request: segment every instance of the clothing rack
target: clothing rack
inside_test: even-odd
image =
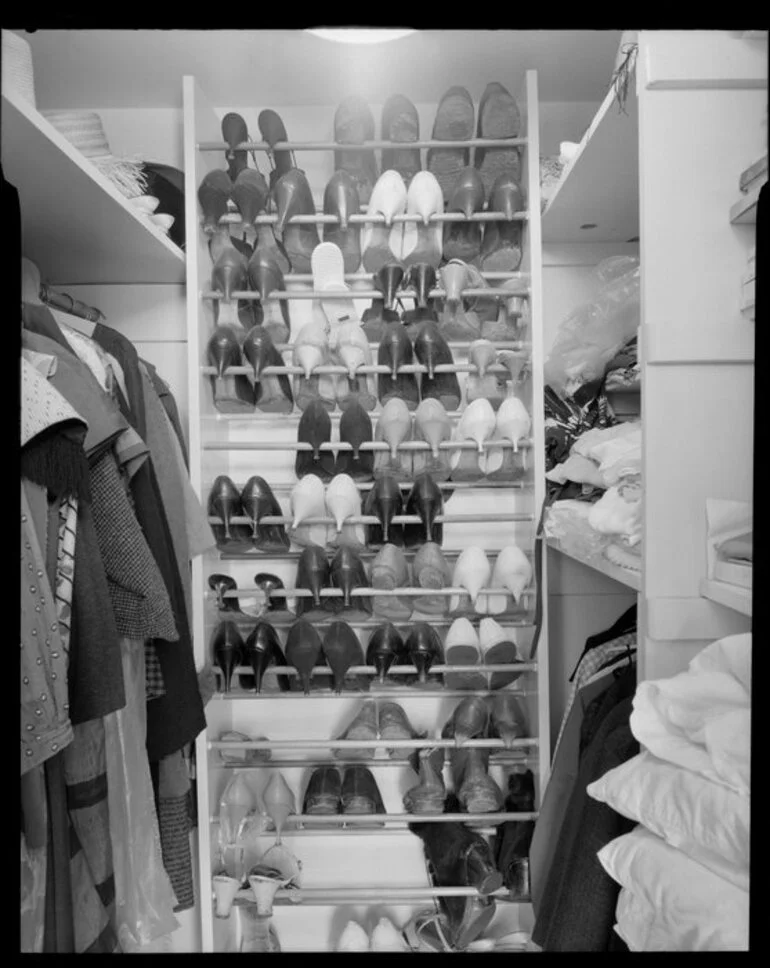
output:
[[[41,283],[39,294],[41,301],[48,305],[67,313],[87,320],[96,323],[106,318],[98,308],[91,307],[67,294],[53,289],[47,285]]]

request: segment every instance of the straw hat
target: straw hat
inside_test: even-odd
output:
[[[112,181],[121,193],[130,198],[142,195],[146,187],[146,178],[143,172],[141,160],[117,158],[111,152],[100,117],[96,112],[80,111],[43,111],[43,115],[59,132],[106,176]]]
[[[8,30],[2,30],[2,90],[4,94],[8,92],[36,107],[32,57],[30,45],[21,35]]]

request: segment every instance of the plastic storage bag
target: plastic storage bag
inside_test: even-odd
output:
[[[575,309],[560,325],[553,346],[545,364],[545,382],[563,397],[571,396],[580,386],[603,377],[608,365],[617,353],[636,333],[640,320],[640,304],[639,299],[640,277],[638,259],[626,256],[616,256],[605,260],[596,267],[595,274],[600,287],[593,300]]]

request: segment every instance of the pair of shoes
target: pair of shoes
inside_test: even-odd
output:
[[[532,579],[532,567],[527,557],[517,545],[509,544],[499,552],[493,569],[485,553],[479,546],[470,546],[461,552],[456,562],[452,579],[452,586],[464,588],[470,597],[471,608],[464,604],[464,597],[459,594],[450,597],[449,611],[453,613],[467,611],[478,614],[503,614],[508,608],[508,594],[512,595],[516,605],[520,601],[522,593]],[[500,589],[500,594],[481,595],[480,590],[485,587]]]
[[[450,451],[441,448],[441,444],[451,439],[452,425],[443,403],[434,397],[428,397],[416,406],[411,408],[414,412],[414,420],[408,403],[394,392],[384,401],[375,430],[375,441],[387,443],[389,448],[375,451],[373,469],[375,480],[388,475],[398,482],[410,481],[424,474],[429,474],[433,480],[439,482],[447,480],[450,475]],[[414,440],[425,441],[429,446],[423,450],[404,449],[402,445]]]
[[[509,172],[504,172],[498,176],[488,193],[482,176],[476,167],[467,166],[460,171],[447,199],[446,213],[462,213],[468,221],[447,222],[444,226],[442,255],[445,260],[459,259],[467,263],[478,263],[485,271],[510,272],[518,271],[522,258],[522,221],[513,219],[516,214],[524,210],[524,201],[517,179]],[[484,210],[485,200],[488,212],[500,212],[504,216],[503,220],[482,222],[472,220],[473,215]]]
[[[220,623],[215,630],[212,642],[213,659],[223,675],[224,692],[230,692],[233,672],[240,664],[247,663],[252,667],[254,677],[239,676],[240,686],[244,689],[254,688],[257,693],[261,692],[264,672],[271,665],[286,666],[287,662],[275,628],[267,621],[259,621],[244,642],[238,627],[235,622],[227,620]],[[283,674],[277,677],[280,691],[289,691],[289,678]]]
[[[304,797],[303,815],[366,815],[386,813],[382,798],[374,777],[369,769],[358,764],[345,767],[342,776],[337,766],[327,765],[317,767],[310,776]]]
[[[406,269],[400,262],[388,262],[373,273],[373,286],[383,295],[382,299],[373,300],[371,307],[364,311],[362,325],[367,336],[373,340],[381,340],[388,323],[401,321],[407,329],[408,334],[413,340],[421,322],[438,321],[433,299],[430,295],[436,284],[436,269],[425,262],[412,262]],[[415,298],[416,309],[403,311],[401,290],[409,290],[409,298]],[[396,309],[396,302],[402,311],[401,316]]]
[[[418,475],[405,500],[396,478],[383,472],[377,478],[364,503],[364,514],[375,516],[380,525],[367,525],[366,542],[369,547],[389,543],[399,546],[415,547],[429,541],[440,545],[443,538],[443,524],[434,521],[443,511],[443,496],[432,475],[424,473]],[[421,523],[392,524],[392,518],[401,515],[418,515]]]
[[[314,475],[327,482],[337,474],[347,474],[356,481],[372,480],[374,459],[373,450],[361,450],[361,445],[372,441],[373,436],[372,421],[366,410],[355,400],[343,412],[339,421],[339,442],[351,448],[339,450],[336,457],[332,449],[321,449],[322,445],[331,443],[332,426],[328,408],[318,399],[311,399],[300,417],[297,435],[298,442],[311,445],[309,450],[298,450],[295,462],[296,477],[301,480],[307,475]]]
[[[426,589],[426,594],[418,597],[373,596],[373,612],[394,622],[404,622],[413,616],[417,618],[436,618],[445,615],[448,610],[448,599],[445,595],[430,594],[431,590],[442,589],[450,582],[451,572],[439,545],[431,541],[424,544],[418,549],[410,566],[401,547],[391,543],[384,544],[371,565],[371,577],[372,587],[393,591],[399,588],[416,586]]]
[[[295,587],[311,591],[313,595],[296,599],[296,615],[322,618],[334,613],[344,612],[350,621],[364,620],[371,616],[371,596],[356,596],[356,604],[352,600],[352,592],[357,589],[370,587],[364,566],[358,554],[348,546],[342,546],[336,551],[330,563],[323,548],[316,545],[309,545],[303,549],[299,557]],[[326,588],[340,588],[343,593],[342,597],[321,596],[321,591]]]
[[[517,396],[507,396],[500,404],[496,411],[486,396],[479,396],[469,402],[454,428],[452,439],[456,441],[473,441],[477,447],[453,450],[449,462],[453,481],[476,481],[482,478],[514,480],[523,476],[526,470],[523,456],[519,451],[519,444],[528,434],[531,428],[531,419],[525,406]],[[511,446],[507,448],[502,443],[507,441]]]
[[[292,518],[289,535],[294,544],[340,547],[344,545],[358,551],[364,549],[364,527],[359,523],[346,524],[348,518],[361,516],[361,493],[352,477],[345,473],[336,474],[326,486],[320,477],[313,473],[309,473],[299,480],[291,492],[290,503]],[[313,523],[303,524],[309,518],[330,518],[334,521],[333,525]]]
[[[501,665],[522,662],[512,631],[503,629],[493,618],[483,618],[477,631],[466,616],[456,619],[447,631],[444,646],[447,665],[479,665],[479,672],[446,672],[444,678],[446,688],[461,690],[499,689],[517,679],[522,674],[516,671],[484,673],[483,665]]]
[[[388,622],[374,630],[367,645],[366,664],[375,666],[379,686],[386,685],[386,676],[392,666],[413,664],[417,670],[418,676],[417,682],[423,687],[429,684],[428,674],[434,662],[443,662],[443,649],[441,640],[435,628],[425,622],[417,622],[412,624],[405,641],[394,625]],[[401,708],[392,703],[386,703],[380,710],[380,723],[388,707]],[[404,676],[398,676],[398,685],[403,684]],[[410,738],[406,735],[395,738]]]
[[[406,952],[410,950],[402,934],[387,917],[381,917],[369,936],[364,928],[357,922],[352,920],[347,923],[334,949],[338,952],[360,952],[373,951]]]
[[[444,207],[440,184],[430,171],[418,171],[407,185],[399,171],[390,169],[383,172],[372,190],[367,212],[368,216],[381,216],[383,221],[367,222],[361,234],[362,263],[366,271],[376,273],[387,264],[400,264],[408,266],[414,263],[423,263],[437,269],[442,259],[442,228],[440,222],[430,222],[432,216],[442,214]],[[407,221],[394,221],[395,217],[403,214],[420,217]]]
[[[433,398],[439,400],[446,410],[457,410],[461,400],[461,393],[451,350],[437,322],[426,320],[419,323],[412,343],[407,328],[398,319],[385,324],[378,349],[377,365],[390,367],[391,373],[378,373],[378,397],[383,406],[394,396],[402,399],[410,410],[415,410],[420,400]],[[413,366],[415,362],[425,367],[427,371],[420,374],[419,385],[415,372],[400,372],[400,368]]]
[[[208,514],[219,518],[220,522],[211,524],[218,548],[230,550],[244,550],[253,546],[262,551],[286,551],[291,546],[283,524],[262,524],[262,519],[268,516],[282,516],[282,510],[267,482],[261,476],[252,476],[240,492],[228,475],[220,475],[215,480],[209,495],[207,505]],[[246,524],[232,523],[235,517],[248,517],[251,523],[251,531]]]
[[[332,687],[336,693],[340,693],[345,685],[348,671],[352,666],[364,664],[364,652],[356,633],[346,621],[334,621],[327,627],[323,640],[314,626],[307,620],[301,619],[294,623],[289,631],[286,643],[286,655],[288,663],[297,670],[304,693],[308,696],[311,686],[312,671],[316,666],[327,665],[333,677]],[[349,688],[359,686],[362,681],[357,677],[347,682]]]
[[[366,699],[346,730],[335,739],[342,740],[408,740],[418,738],[423,734],[418,734],[409,721],[402,707],[395,702]],[[374,747],[357,749],[353,748],[334,748],[334,755],[341,759],[370,759],[374,754]],[[396,759],[407,759],[410,754],[410,749],[397,747],[387,750],[390,757]]]
[[[210,575],[208,579],[208,587],[217,594],[217,607],[219,611],[232,612],[249,615],[264,616],[273,621],[293,617],[291,612],[287,609],[285,597],[270,595],[273,591],[285,589],[284,583],[281,578],[271,573],[259,572],[254,577],[255,593],[255,605],[248,605],[248,598],[226,598],[224,593],[228,591],[236,591],[238,587],[237,582],[231,576],[219,573]]]

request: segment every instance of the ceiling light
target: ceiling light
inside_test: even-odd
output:
[[[399,39],[408,36],[416,31],[412,28],[346,28],[316,28],[306,29],[306,32],[330,41],[352,44],[375,44]]]

